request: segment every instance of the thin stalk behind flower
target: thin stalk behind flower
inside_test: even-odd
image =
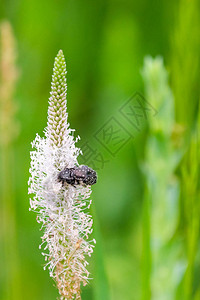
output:
[[[184,278],[182,283],[182,287],[179,292],[179,297],[184,300],[193,299],[199,299],[199,289],[194,288],[195,284],[195,270],[198,268],[199,264],[200,251],[198,246],[199,240],[199,228],[200,220],[199,222],[200,206],[199,202],[200,192],[199,180],[200,160],[200,154],[199,150],[200,146],[200,111],[199,109],[197,122],[195,126],[194,131],[191,136],[190,146],[182,162],[181,168],[182,190],[181,199],[181,203],[183,207],[182,214],[182,218],[184,221],[184,237],[186,242],[185,245],[185,252],[187,256],[187,267]]]
[[[37,221],[42,224],[44,231],[40,248],[44,248],[43,254],[47,263],[44,269],[48,268],[51,276],[56,281],[59,292],[62,299],[81,299],[80,283],[87,284],[89,277],[89,273],[87,269],[88,262],[86,260],[86,255],[90,256],[93,251],[93,247],[94,240],[88,241],[89,235],[92,231],[92,226],[93,220],[86,210],[90,207],[91,201],[89,199],[91,192],[90,187],[77,186],[75,189],[72,185],[64,186],[58,181],[58,173],[65,167],[72,167],[78,163],[77,158],[80,153],[80,149],[76,147],[72,132],[67,121],[67,115],[66,108],[67,104],[66,97],[66,65],[62,51],[60,50],[55,60],[52,79],[51,90],[51,95],[49,101],[47,128],[45,130],[45,138],[41,138],[38,134],[32,144],[35,150],[31,152],[31,163],[29,185],[29,192],[35,195],[30,199],[31,209],[38,213]]]
[[[16,165],[14,155],[13,143],[18,134],[18,123],[15,118],[16,108],[16,103],[14,100],[14,96],[18,75],[18,71],[16,65],[16,50],[15,39],[11,25],[8,21],[3,21],[0,25],[0,56],[1,54],[0,61],[0,201],[1,205],[0,212],[1,227],[0,244],[0,263],[3,276],[1,280],[1,295],[3,300],[12,299],[21,299],[20,282],[20,267],[18,250],[18,245],[16,233],[16,222],[15,207],[16,199],[14,194],[15,186],[13,179]]]

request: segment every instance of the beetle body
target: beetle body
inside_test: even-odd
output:
[[[62,182],[63,187],[65,183],[69,184],[73,186],[80,185],[85,185],[83,186],[89,185],[91,186],[97,182],[97,173],[92,169],[85,165],[78,166],[80,167],[74,166],[73,168],[69,168],[67,167],[58,174],[58,181]]]

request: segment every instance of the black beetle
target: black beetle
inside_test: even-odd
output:
[[[75,166],[72,168],[65,167],[58,175],[58,181],[63,183],[62,184],[64,187],[64,183],[67,183],[73,186],[80,185],[90,185],[90,186],[96,183],[97,181],[97,173],[91,168],[85,165],[78,166],[80,167]]]

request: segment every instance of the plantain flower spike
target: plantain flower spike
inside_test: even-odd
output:
[[[61,49],[55,57],[49,102],[47,126],[44,131],[44,137],[40,137],[37,133],[35,140],[31,143],[34,150],[30,152],[31,160],[30,173],[28,193],[31,194],[30,203],[30,210],[37,212],[37,222],[41,224],[41,228],[43,232],[42,241],[40,248],[45,259],[45,264],[44,269],[48,268],[50,275],[55,281],[59,291],[60,299],[81,299],[81,293],[80,284],[87,285],[89,278],[89,273],[87,269],[88,264],[86,257],[91,255],[93,251],[95,240],[89,240],[89,235],[91,234],[93,221],[88,212],[91,202],[90,198],[91,188],[78,185],[76,188],[70,185],[64,186],[58,180],[58,173],[66,166],[70,168],[78,164],[77,158],[81,151],[75,144],[79,138],[74,139],[73,134],[73,130],[69,128],[68,115],[66,111],[67,106],[66,93],[67,95],[66,73],[66,65],[64,56]]]

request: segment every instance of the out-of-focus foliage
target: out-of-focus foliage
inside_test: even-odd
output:
[[[176,232],[177,224],[179,216],[179,207],[180,185],[178,180],[174,173],[180,162],[184,153],[184,149],[181,144],[177,145],[177,138],[180,139],[181,135],[175,139],[172,132],[176,130],[173,95],[168,85],[168,78],[167,73],[163,65],[163,61],[160,56],[153,60],[151,57],[146,57],[142,73],[145,85],[145,96],[152,105],[157,108],[158,112],[155,117],[149,116],[149,131],[146,145],[144,169],[147,185],[144,202],[144,210],[149,210],[146,216],[149,220],[149,235],[146,239],[149,244],[149,263],[145,266],[143,278],[150,278],[143,286],[144,295],[149,290],[149,296],[153,299],[175,299],[177,288],[182,279],[187,264],[181,254],[181,249],[184,245],[180,242],[180,238],[171,239]],[[145,243],[143,249],[144,256],[148,255]],[[144,229],[144,240],[147,232]],[[146,226],[146,220],[144,220],[144,226]]]
[[[47,109],[53,63],[54,58],[60,48],[64,51],[67,62],[68,103],[69,121],[71,125],[81,137],[80,145],[85,153],[85,163],[98,170],[98,183],[93,188],[93,199],[94,233],[97,243],[94,254],[90,262],[90,268],[92,280],[88,286],[82,289],[82,298],[94,300],[147,300],[176,299],[200,299],[199,222],[199,124],[197,120],[199,103],[200,21],[200,4],[198,0],[154,1],[84,0],[35,1],[18,0],[12,1],[0,0],[0,23],[6,20],[11,25],[17,60],[12,62],[11,68],[18,69],[18,80],[14,82],[10,76],[11,87],[6,89],[11,95],[9,108],[5,110],[5,106],[0,106],[1,123],[8,116],[13,128],[9,132],[1,126],[0,155],[0,212],[2,225],[0,229],[0,253],[1,259],[0,300],[36,300],[56,299],[58,294],[47,272],[43,270],[43,258],[38,248],[41,234],[34,214],[29,212],[29,201],[27,193],[27,184],[29,173],[31,142],[37,132],[41,135],[47,121]],[[158,111],[154,117],[150,114],[141,128],[130,122],[130,115],[123,114],[133,99],[140,102],[142,94],[152,111]],[[122,133],[122,139],[128,140],[118,151],[120,139],[110,147],[102,143],[101,130],[107,128],[110,118]],[[159,67],[158,72],[152,81],[146,76],[145,83],[140,75],[145,55],[163,57],[163,65],[157,60]],[[169,278],[164,285],[160,277],[160,271],[165,264],[174,271],[180,266],[176,274],[176,280]],[[164,246],[161,252],[152,241],[158,232]],[[8,148],[5,147],[3,135],[12,138]],[[164,97],[165,108],[160,107],[158,92]],[[1,37],[0,44],[0,62],[3,56],[3,41]],[[5,70],[1,63],[0,85],[4,84],[2,75]],[[144,173],[144,164],[150,167],[150,173]],[[165,77],[164,65],[168,72],[168,83]],[[153,258],[155,251],[159,251],[159,257]],[[7,45],[7,52],[10,53],[12,46]],[[154,186],[148,180],[153,176]],[[0,104],[5,100],[1,94]],[[166,297],[160,295],[167,290]],[[158,86],[163,79],[165,84]],[[160,293],[155,295],[155,288]],[[168,278],[164,273],[162,278]]]

